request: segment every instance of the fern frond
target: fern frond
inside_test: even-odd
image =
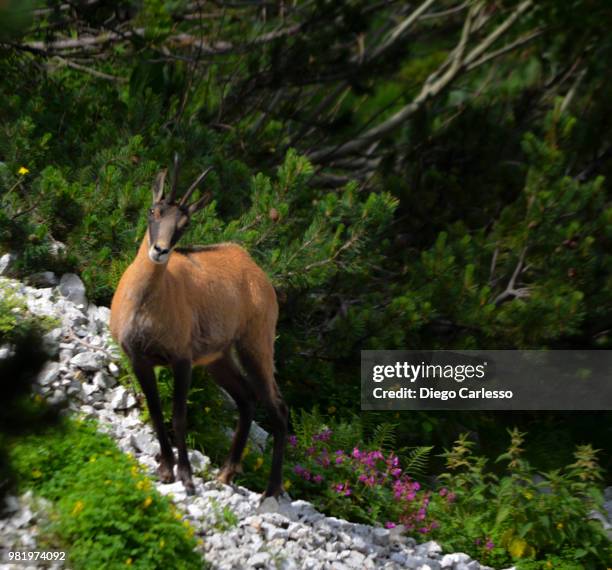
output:
[[[396,431],[398,424],[394,423],[385,422],[375,426],[372,436],[371,441],[373,445],[379,448],[384,452],[393,451],[395,447],[396,439]]]
[[[434,446],[418,446],[420,447],[411,448],[403,462],[403,471],[412,477],[417,478],[421,478],[426,474],[430,456]]]

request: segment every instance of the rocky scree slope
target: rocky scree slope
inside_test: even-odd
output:
[[[280,502],[270,498],[261,503],[261,496],[243,487],[222,485],[213,479],[216,472],[205,455],[193,449],[189,455],[194,471],[195,495],[187,497],[180,482],[169,484],[156,483],[157,491],[171,498],[202,539],[201,554],[215,569],[226,570],[259,568],[340,570],[351,569],[479,570],[487,569],[464,553],[443,554],[440,545],[432,541],[420,544],[396,530],[352,523],[322,514],[308,502],[283,498]],[[45,342],[53,358],[40,373],[34,389],[53,403],[66,403],[68,412],[97,420],[100,430],[111,434],[123,451],[132,453],[153,476],[157,465],[154,458],[159,448],[152,428],[140,420],[137,401],[133,393],[118,383],[119,355],[108,330],[109,308],[88,304],[83,283],[75,274],[66,274],[59,280],[50,272],[33,276],[39,287],[31,287],[10,279],[0,278],[0,288],[12,290],[24,299],[30,313],[57,318],[62,324],[45,335]],[[5,509],[10,515],[0,521],[0,550],[35,549],[39,521],[45,519],[50,505],[28,493],[21,497],[8,496]],[[230,509],[236,516],[238,523],[229,529],[218,523],[223,509]],[[267,434],[256,425],[251,435],[254,445],[264,445]],[[11,347],[0,347],[0,358],[6,357]]]

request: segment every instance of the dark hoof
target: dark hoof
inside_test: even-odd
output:
[[[183,484],[185,491],[187,495],[191,495],[195,494],[195,487],[192,478],[191,469],[189,465],[185,466],[178,465],[177,472],[178,478]]]
[[[280,486],[268,487],[262,496],[262,501],[269,497],[273,498],[278,499],[279,497],[283,492],[283,488],[279,485]]]
[[[236,473],[242,473],[242,468],[240,464],[235,465],[225,465],[221,470],[217,476],[217,481],[218,481],[226,485],[230,485],[235,477]]]
[[[168,467],[164,465],[160,465],[157,470],[158,475],[161,482],[165,484],[172,483],[176,480],[172,468],[168,468]]]

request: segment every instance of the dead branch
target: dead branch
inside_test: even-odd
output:
[[[460,39],[456,47],[442,65],[428,77],[417,96],[409,103],[381,123],[364,132],[350,141],[341,144],[334,148],[326,148],[311,153],[309,157],[313,162],[329,161],[331,159],[352,154],[373,142],[382,138],[402,124],[416,113],[425,103],[441,94],[471,65],[471,70],[478,68],[489,60],[487,50],[512,27],[521,16],[533,7],[533,0],[525,0],[494,30],[468,53],[467,49],[474,20],[480,13],[483,4],[474,4],[467,14]]]
[[[505,290],[494,299],[493,303],[498,306],[506,300],[516,298],[524,298],[530,295],[530,287],[516,288],[516,281],[518,277],[524,269],[524,263],[525,255],[527,251],[527,247],[524,247],[520,255],[519,260]]]

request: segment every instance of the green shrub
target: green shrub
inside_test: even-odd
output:
[[[69,562],[73,568],[123,568],[127,566],[145,569],[166,567],[185,569],[202,567],[202,558],[195,552],[196,542],[191,526],[180,522],[181,517],[169,500],[156,492],[151,482],[133,458],[120,452],[109,437],[98,432],[91,423],[65,421],[61,429],[17,439],[12,445],[10,455],[11,462],[17,473],[21,490],[29,489],[54,502],[52,521],[44,528],[49,546],[67,550]]]
[[[589,511],[601,507],[602,497],[595,484],[601,479],[601,471],[596,460],[596,451],[587,445],[579,446],[575,453],[575,462],[560,470],[538,473],[523,457],[524,434],[515,429],[510,431],[511,444],[507,452],[500,456],[497,461],[506,463],[506,471],[500,476],[485,470],[486,458],[474,456],[472,449],[474,445],[464,434],[456,441],[455,446],[444,454],[448,471],[439,477],[444,486],[431,498],[430,515],[440,524],[433,534],[449,550],[466,552],[484,563],[496,566],[517,563],[519,568],[562,568],[598,569],[612,564],[612,547],[599,521],[588,520]],[[561,559],[566,566],[557,565]]]

